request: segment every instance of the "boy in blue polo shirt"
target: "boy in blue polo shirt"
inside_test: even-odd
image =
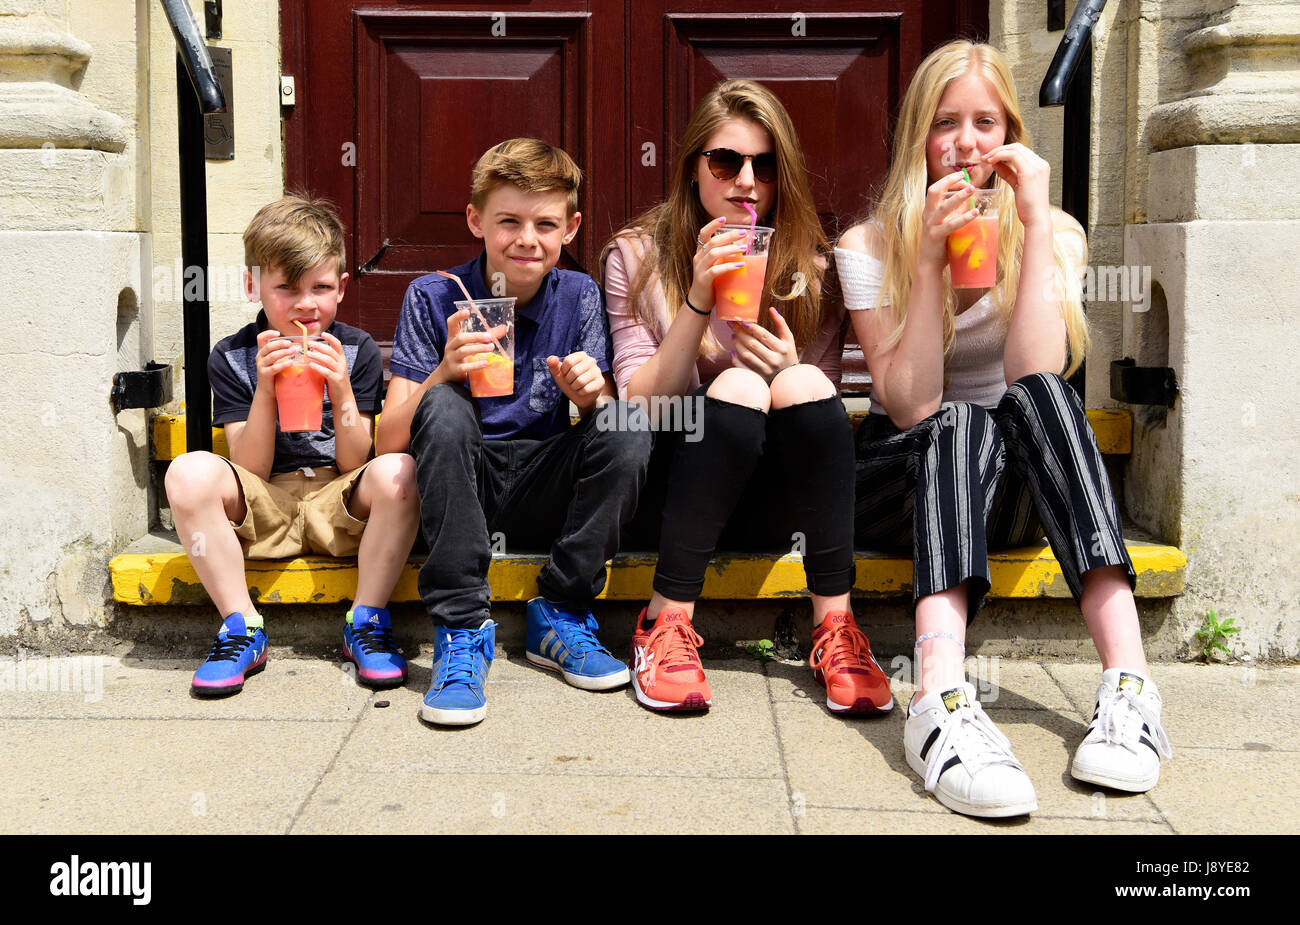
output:
[[[481,356],[492,348],[490,335],[459,330],[468,313],[453,305],[464,297],[456,283],[436,274],[418,278],[407,289],[389,362],[392,375],[377,443],[379,453],[409,451],[415,457],[423,531],[431,553],[419,573],[419,591],[435,626],[434,680],[421,709],[421,718],[436,724],[465,725],[481,721],[486,713],[484,686],[495,649],[494,624],[489,618],[490,535],[501,533],[511,549],[550,549],[550,558],[537,579],[541,595],[528,603],[526,655],[531,663],[558,671],[570,684],[589,690],[613,689],[629,682],[628,668],[599,644],[590,604],[605,585],[605,561],[617,552],[621,530],[634,514],[650,451],[650,428],[606,429],[597,420],[631,420],[644,413],[634,406],[613,417],[591,413],[602,403],[618,400],[610,369],[611,345],[600,289],[587,274],[555,269],[563,247],[573,239],[581,222],[576,196],[582,173],[564,151],[535,139],[518,138],[493,146],[476,163],[466,222],[485,247],[477,259],[452,270],[476,300],[503,296],[516,298],[514,394],[497,398],[473,398],[464,383],[469,373],[486,365]],[[569,427],[569,401],[578,408],[579,424]]]

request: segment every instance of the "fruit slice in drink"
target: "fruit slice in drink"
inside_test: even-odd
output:
[[[276,375],[275,390],[280,431],[285,432],[313,432],[321,430],[322,424],[323,398],[325,382],[323,376],[306,364],[296,364],[283,370]]]
[[[745,255],[738,259],[743,259],[745,266],[719,275],[714,280],[715,312],[719,319],[725,321],[743,321],[754,322],[758,321],[767,264],[767,254],[759,255]],[[729,257],[725,262],[738,262],[737,258]]]
[[[476,398],[489,397],[498,397],[512,395],[514,391],[514,365],[512,359],[494,351],[480,355],[480,359],[487,360],[488,366],[470,371],[469,380],[471,395]]]
[[[951,233],[946,241],[952,285],[956,288],[989,288],[995,284],[996,278],[999,232],[997,215],[978,217],[965,226]]]

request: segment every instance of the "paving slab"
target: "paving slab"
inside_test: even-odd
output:
[[[132,657],[83,655],[44,658],[31,655],[19,662],[0,663],[0,717],[17,719],[78,718],[176,719],[355,720],[370,692],[359,686],[341,662],[278,657],[273,646],[265,670],[247,679],[243,692],[233,696],[207,699],[191,696],[190,683],[199,661],[171,659],[140,660]],[[15,684],[4,684],[6,670],[13,673]]]
[[[1267,667],[1160,663],[1151,670],[1161,692],[1163,724],[1177,754],[1180,744],[1279,751],[1300,751],[1300,698],[1295,695],[1300,686],[1300,667]],[[1091,717],[1101,673],[1099,666],[1047,662],[1047,671],[1060,682],[1081,717]]]
[[[295,813],[317,782],[352,725],[344,722],[163,720],[0,720],[0,832],[35,833],[231,834],[287,831]]]
[[[773,703],[792,795],[810,805],[882,809],[914,806],[921,811],[946,811],[925,794],[921,782],[907,767],[902,748],[903,708],[881,717],[839,717],[830,715],[820,703]]]
[[[775,729],[767,706],[766,683],[760,666],[742,659],[705,663],[716,707],[704,714],[656,714],[639,707],[629,689],[593,693],[568,686],[555,673],[533,667],[518,657],[504,658],[498,650],[486,687],[488,711],[485,721],[471,727],[440,727],[424,723],[416,717],[432,671],[424,658],[412,668],[408,686],[382,695],[392,706],[368,711],[339,757],[340,766],[371,770],[377,761],[391,760],[410,772],[469,773],[491,768],[495,771],[599,775],[622,774],[730,778],[776,778],[782,775]]]
[[[957,835],[987,834],[992,835],[1046,835],[1050,834],[1129,835],[1172,834],[1168,825],[1145,822],[1097,819],[1058,818],[1038,815],[1012,820],[982,820],[965,817],[943,809],[942,813],[810,808],[796,821],[802,834],[844,834],[867,835],[882,834]]]
[[[366,800],[373,810],[362,817],[347,817],[339,809],[351,804],[356,778],[347,770],[335,770],[323,781],[293,827],[293,833],[495,834],[790,834],[796,831],[784,782],[777,779],[739,779],[649,776],[574,776],[561,773],[476,774],[407,772],[391,775],[368,773],[364,780]]]
[[[1178,834],[1300,834],[1300,812],[1296,808],[1294,794],[1300,790],[1300,772],[1293,754],[1263,752],[1240,749],[1180,747],[1175,742],[1175,758],[1162,764],[1160,782],[1148,796]]]

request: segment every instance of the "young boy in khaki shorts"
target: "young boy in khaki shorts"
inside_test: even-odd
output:
[[[224,621],[209,656],[193,677],[192,692],[203,697],[240,692],[246,676],[263,670],[268,654],[264,623],[248,595],[243,560],[285,558],[309,554],[358,558],[358,586],[343,629],[344,655],[357,665],[358,680],[375,687],[401,684],[407,665],[392,639],[388,600],[413,543],[419,517],[414,460],[402,452],[371,458],[374,415],[380,410],[383,390],[382,357],[369,334],[334,319],[346,287],[344,228],[327,201],[289,196],[261,208],[244,233],[246,296],[262,305],[257,320],[216,344],[207,364],[213,392],[213,422],[224,427],[231,459],[204,452],[185,453],[170,464],[165,481],[179,539]],[[320,431],[286,432],[279,429],[275,375],[291,366],[303,348],[302,334],[321,339],[309,343],[307,358],[326,386]]]

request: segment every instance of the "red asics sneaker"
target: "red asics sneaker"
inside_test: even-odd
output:
[[[663,609],[649,631],[643,626],[648,610],[644,608],[639,616],[632,643],[632,681],[637,702],[650,709],[660,711],[699,711],[711,708],[711,691],[703,671],[697,649],[704,641],[694,630],[684,610]]]
[[[813,647],[809,661],[817,681],[827,688],[826,706],[833,712],[859,714],[883,714],[893,709],[893,702],[888,679],[872,655],[868,639],[858,627],[851,613],[828,613],[821,625],[815,628],[812,635]]]

